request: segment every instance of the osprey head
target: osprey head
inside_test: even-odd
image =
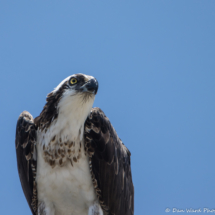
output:
[[[84,108],[86,109],[89,105],[91,110],[92,106],[96,94],[98,89],[98,83],[96,79],[94,77],[82,74],[76,74],[68,77],[59,84],[51,94],[56,95],[58,95],[59,99],[57,102],[56,106],[59,110],[60,111],[67,109],[71,110],[75,108],[80,109]]]
[[[58,91],[59,90],[64,92],[61,93],[65,93],[66,90],[68,92],[66,93],[74,94],[72,95],[79,93],[87,93],[96,95],[98,88],[98,83],[96,79],[94,77],[82,74],[75,74],[70,76],[65,79],[57,86],[53,92],[54,93]]]
[[[86,117],[90,113],[98,88],[98,82],[94,77],[82,74],[75,74],[68,77],[61,82],[52,92],[47,95],[46,104],[38,119],[38,125],[43,129],[49,127],[52,121],[58,118],[67,117],[71,116],[75,120],[76,116],[79,121],[85,121]]]

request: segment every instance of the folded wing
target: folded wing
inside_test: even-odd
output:
[[[16,131],[16,138],[15,143],[16,147],[17,161],[19,175],[22,187],[24,193],[30,208],[32,212],[32,214],[36,215],[37,213],[37,192],[35,179],[36,175],[36,145],[35,147],[36,139],[36,127],[34,123],[34,120],[32,116],[29,112],[25,111],[23,111],[20,115],[17,122]]]
[[[132,181],[131,169],[130,162],[130,152],[121,141],[112,125],[101,109],[97,108],[93,108],[90,115],[87,119],[85,123],[85,148],[89,156],[90,160],[90,169],[95,189],[101,205],[103,210],[106,215],[134,215],[134,187]]]

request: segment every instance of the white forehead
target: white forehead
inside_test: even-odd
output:
[[[57,90],[67,81],[72,77],[74,76],[75,77],[77,75],[79,74],[76,74],[72,74],[74,75],[69,76],[62,81],[60,83],[56,88],[54,88],[53,92],[59,91]],[[79,75],[83,75],[85,77],[86,81],[91,79],[95,77],[87,75],[81,73],[80,72]]]

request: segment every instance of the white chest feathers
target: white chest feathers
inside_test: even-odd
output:
[[[38,133],[37,156],[37,177],[38,201],[44,205],[46,215],[87,215],[90,207],[96,203],[97,199],[92,181],[89,166],[89,159],[84,150],[84,140],[77,139],[70,142],[68,139],[57,136],[52,137],[48,143],[46,136],[40,135]],[[43,142],[43,144],[39,143]]]
[[[38,206],[39,215],[103,215],[101,208],[98,203],[90,172],[88,155],[85,153],[84,146],[84,123],[91,110],[95,96],[90,96],[87,100],[82,96],[85,94],[74,94],[74,90],[67,90],[63,94],[57,107],[58,111],[58,117],[52,121],[51,126],[41,132],[40,128],[37,133],[37,177],[36,175],[39,207]]]

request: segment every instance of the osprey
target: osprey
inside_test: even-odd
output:
[[[19,175],[23,191],[33,215],[133,215],[134,211],[134,190],[132,179],[130,161],[130,152],[121,141],[112,125],[101,109],[92,107],[98,88],[98,82],[94,77],[81,74],[76,74],[68,77],[59,84],[52,92],[47,95],[46,103],[42,111],[39,116],[34,119],[28,111],[23,111],[18,118],[16,130],[16,138],[15,142]]]

